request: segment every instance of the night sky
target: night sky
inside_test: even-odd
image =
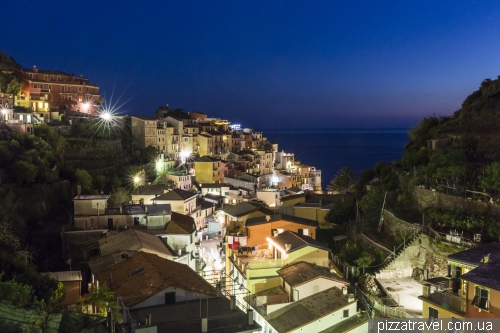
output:
[[[478,88],[483,79],[500,75],[500,1],[352,1],[124,1],[102,0],[97,1],[9,0],[2,3],[0,48],[25,67],[60,70],[89,78],[101,87],[101,92],[109,103],[114,90],[113,101],[128,102],[120,109],[125,114],[152,115],[158,106],[169,104],[171,108],[206,112],[209,116],[225,118],[233,122],[258,129],[283,128],[409,128],[425,115],[451,115],[466,97]]]

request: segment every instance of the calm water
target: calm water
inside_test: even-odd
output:
[[[276,130],[266,130],[262,132],[269,141],[277,142],[279,151],[283,150],[295,154],[295,159],[301,160],[301,163],[313,166],[322,171],[322,184],[323,190],[341,167],[348,166],[354,170],[357,178],[362,170],[373,168],[378,161],[391,162],[402,157],[404,150],[404,145],[409,141],[408,130],[318,130],[308,131]]]

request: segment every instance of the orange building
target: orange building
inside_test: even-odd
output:
[[[317,221],[302,218],[283,214],[277,214],[260,217],[256,217],[250,218],[245,221],[246,234],[247,238],[247,246],[267,246],[268,242],[268,238],[273,237],[285,231],[290,231],[302,235],[308,236],[314,239],[316,238],[316,232],[318,224]]]

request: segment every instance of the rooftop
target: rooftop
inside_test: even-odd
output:
[[[363,325],[368,322],[368,317],[367,319],[366,315],[361,314],[357,314],[355,315],[350,317],[332,326],[327,329],[320,332],[321,333],[339,333],[350,332],[355,328],[360,326]]]
[[[76,195],[73,200],[108,200],[110,196],[111,195]]]
[[[204,279],[187,265],[182,264],[171,260],[162,258],[154,254],[142,252],[139,252],[125,260],[115,264],[108,269],[101,272],[97,275],[100,282],[107,285],[114,292],[117,297],[122,297],[125,306],[130,307],[134,306],[151,297],[163,291],[169,287],[173,287],[194,292],[200,294],[210,296],[215,296],[215,289]]]
[[[70,271],[50,272],[49,272],[45,274],[61,282],[72,281],[81,281],[82,279],[81,271],[77,270],[79,271]]]
[[[124,260],[128,257],[132,256],[137,252],[133,251],[128,251],[124,250],[124,251],[117,252],[102,256],[98,257],[91,258],[89,261],[89,267],[93,274],[97,274],[105,270],[109,269],[112,265]]]
[[[174,212],[172,212],[171,220],[168,224],[166,230],[166,234],[191,234],[196,230],[195,223],[194,219],[190,216],[181,214]]]
[[[300,285],[320,277],[345,283],[349,283],[343,279],[336,274],[331,272],[328,267],[319,266],[315,264],[303,261],[302,261],[285,266],[277,272],[283,279],[286,282],[292,287]]]
[[[479,266],[473,269],[467,273],[461,276],[461,279],[472,282],[479,285],[486,287],[491,288],[495,290],[500,291],[500,281],[499,277],[500,267],[500,259],[495,261],[486,263]]]
[[[330,249],[321,243],[312,238],[308,236],[298,234],[294,232],[289,231],[285,231],[271,238],[272,241],[283,249],[287,248],[286,247],[286,243],[290,245],[290,249],[286,253],[291,253],[302,248],[307,246],[311,246],[328,251],[330,251]]]
[[[168,191],[168,187],[166,185],[162,184],[157,184],[155,185],[151,185],[147,186],[143,185],[139,186],[133,190],[132,194],[135,195],[160,195]]]
[[[160,253],[170,256],[174,256],[167,248],[163,242],[156,236],[133,229],[129,229],[120,233],[112,232],[114,233],[109,232],[104,234],[98,241],[101,255],[106,255],[124,250],[133,251],[139,251],[143,249]]]
[[[266,319],[271,326],[279,332],[288,332],[295,329],[317,320],[326,315],[327,315],[344,307],[350,303],[339,288],[333,287],[331,288],[302,299],[284,307],[266,316]],[[356,299],[352,302],[356,302]]]
[[[245,227],[263,224],[270,223],[278,221],[284,221],[294,223],[316,227],[318,227],[318,222],[314,220],[307,219],[290,215],[282,214],[275,214],[266,216],[249,218],[245,222]]]
[[[143,321],[147,314],[151,314],[152,321],[152,325],[157,327],[157,333],[179,333],[196,332],[200,331],[201,325],[201,318],[206,318],[208,315],[208,332],[217,333],[229,333],[261,331],[261,327],[255,322],[251,325],[247,325],[247,315],[238,308],[231,311],[228,298],[222,297],[214,297],[209,299],[185,301],[174,304],[157,306],[139,309],[130,309],[130,315],[134,321]]]
[[[179,200],[187,200],[196,196],[198,195],[196,193],[177,188],[158,196],[150,200],[153,201],[160,201]]]
[[[222,210],[227,214],[236,217],[243,216],[255,211],[259,210],[259,207],[257,207],[247,202],[242,202],[235,205],[228,205],[224,206]]]
[[[490,255],[489,260],[491,262],[496,261],[500,259],[500,243],[489,243],[484,245],[472,248],[467,250],[452,254],[448,256],[448,261],[452,261],[461,264],[472,266],[478,266],[482,264],[485,256]]]

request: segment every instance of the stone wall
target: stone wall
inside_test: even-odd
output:
[[[414,187],[413,194],[419,208],[436,207],[447,210],[455,210],[466,211],[472,214],[487,214],[496,216],[500,216],[500,207],[499,205],[463,198],[429,190],[424,188]]]
[[[392,236],[396,239],[402,236],[407,237],[413,234],[414,230],[418,232],[420,225],[409,223],[400,219],[396,217],[390,212],[388,210],[384,210],[383,216],[384,216],[383,230],[384,234],[388,234]]]

